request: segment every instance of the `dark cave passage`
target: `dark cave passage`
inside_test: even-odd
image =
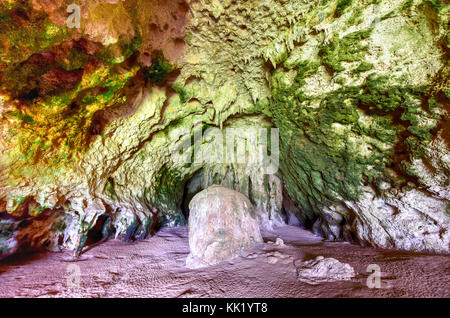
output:
[[[189,218],[189,204],[194,196],[198,193],[206,188],[203,184],[203,178],[204,170],[203,168],[194,173],[194,175],[185,182],[183,190],[183,194],[180,206],[181,211],[187,222]]]
[[[103,214],[98,217],[96,222],[92,228],[88,231],[87,236],[86,243],[85,243],[87,246],[96,244],[103,240],[107,239],[111,234],[111,216],[107,214]]]

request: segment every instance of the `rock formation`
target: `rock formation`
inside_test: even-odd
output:
[[[160,227],[186,224],[189,202],[195,194],[215,183],[239,191],[251,200],[259,224],[268,228],[287,222],[308,228],[330,240],[345,240],[371,246],[448,254],[450,233],[449,34],[449,3],[441,0],[220,0],[79,0],[80,26],[74,28],[66,22],[74,17],[67,12],[70,0],[8,0],[0,3],[0,221],[0,257],[31,247],[67,248],[79,255],[94,237],[111,237],[132,240],[148,237]],[[277,128],[279,133],[279,170],[268,175],[250,160],[239,162],[209,162],[192,160],[195,147],[179,150],[210,129],[245,128]],[[214,135],[196,144],[201,153],[209,155],[214,148]],[[187,161],[174,161],[174,154],[187,155]],[[19,235],[29,231],[37,235]]]
[[[304,262],[297,268],[297,276],[300,281],[313,285],[325,282],[330,282],[342,280],[350,280],[355,276],[355,272],[353,268],[348,264],[342,263],[337,260],[333,258],[325,258],[322,256],[317,256],[316,259]]]
[[[214,185],[197,194],[192,200],[189,206],[190,210],[189,227],[189,239],[190,253],[185,264],[190,268],[197,268],[216,264],[222,261],[229,260],[239,255],[242,251],[251,247],[263,241],[255,215],[253,206],[249,200],[239,192],[219,186]]]

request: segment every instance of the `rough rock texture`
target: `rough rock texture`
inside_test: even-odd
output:
[[[324,258],[323,256],[319,256],[315,259],[301,263],[301,265],[297,267],[297,276],[300,281],[313,285],[325,282],[330,282],[342,280],[351,280],[355,276],[355,272],[353,268],[348,264],[339,262],[339,261],[333,258]]]
[[[0,211],[10,213],[16,223],[23,217],[31,219],[42,213],[64,213],[64,220],[53,236],[60,246],[80,252],[92,231],[103,228],[104,235],[132,240],[148,236],[158,227],[186,224],[183,207],[196,192],[216,183],[238,190],[250,198],[261,224],[269,228],[284,221],[308,227],[328,239],[345,240],[378,247],[444,253],[449,253],[450,224],[449,79],[449,4],[442,0],[245,0],[241,1],[223,0],[81,0],[81,29],[70,29],[65,24],[68,1],[7,0],[0,4]],[[280,134],[280,169],[275,175],[264,175],[249,162],[239,164],[175,163],[171,155],[197,133],[211,127],[233,127],[277,127]],[[1,243],[3,253],[8,254],[17,249],[9,243]],[[0,239],[10,242],[10,225]],[[207,153],[210,142],[206,141],[199,146]],[[27,245],[28,236],[16,245]],[[179,134],[186,129],[192,134]]]
[[[190,268],[197,268],[216,264],[226,260],[229,260],[240,255],[245,250],[263,241],[252,204],[245,196],[238,192],[220,186],[214,185],[196,194],[189,205],[190,210],[189,227],[189,239],[190,253],[186,261],[186,266]]]
[[[61,209],[58,211],[45,211],[37,216],[25,218],[20,218],[16,219],[5,213],[0,213],[0,259],[4,258],[15,253],[22,252],[32,252],[41,249],[47,249],[53,251],[60,251],[59,243],[63,236],[63,230],[66,216]]]

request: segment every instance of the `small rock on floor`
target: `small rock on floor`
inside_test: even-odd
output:
[[[350,280],[355,276],[355,272],[352,266],[348,264],[339,262],[339,261],[333,258],[325,258],[322,256],[318,256],[316,259],[305,262],[300,263],[297,269],[297,278],[301,281],[313,285],[325,282],[330,282],[344,280]]]

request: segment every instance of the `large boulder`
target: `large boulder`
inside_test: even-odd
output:
[[[191,251],[186,261],[186,266],[190,268],[197,268],[215,264],[235,257],[239,255],[241,251],[262,242],[262,238],[259,227],[254,214],[253,207],[249,199],[239,192],[219,186],[213,185],[194,196],[189,205],[190,210],[189,225],[189,243]]]

